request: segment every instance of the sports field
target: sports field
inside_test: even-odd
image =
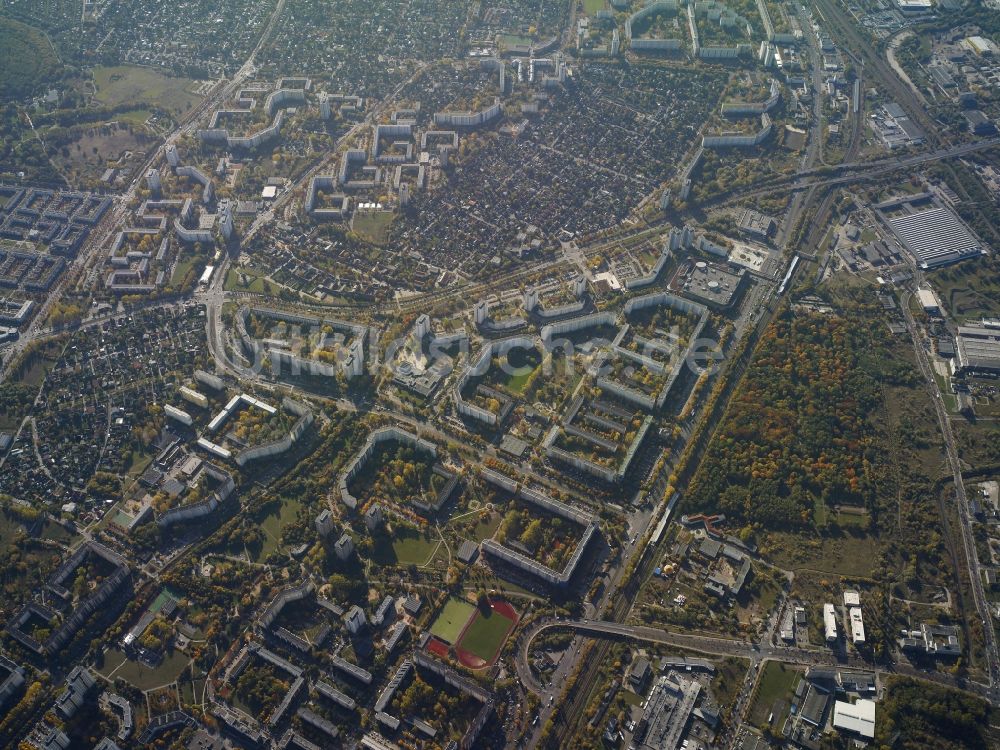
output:
[[[468,602],[455,598],[450,598],[446,603],[441,613],[431,627],[431,634],[450,644],[455,644],[472,615],[476,612],[476,608]]]
[[[466,628],[456,647],[456,653],[461,663],[472,668],[481,668],[494,662],[507,637],[517,623],[517,613],[504,601],[491,601],[489,614],[484,614],[483,610],[477,610],[475,616]]]

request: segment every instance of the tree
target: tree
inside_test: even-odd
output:
[[[528,525],[520,537],[520,542],[530,549],[536,549],[541,543],[543,539],[543,530],[541,520],[535,518]]]

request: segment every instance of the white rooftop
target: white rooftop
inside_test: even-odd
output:
[[[839,701],[835,702],[834,709],[833,726],[838,729],[853,732],[869,739],[874,738],[875,716],[875,702],[867,699],[859,699],[855,704]]]

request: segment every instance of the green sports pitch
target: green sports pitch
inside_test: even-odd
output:
[[[465,658],[464,652],[482,660],[483,665],[492,663],[516,622],[516,614],[503,602],[498,612],[496,606],[487,614],[480,610],[465,630],[457,646],[460,660]]]
[[[476,608],[468,602],[455,598],[450,598],[431,627],[431,634],[450,644],[454,644],[462,633],[463,629],[470,618],[476,612]]]

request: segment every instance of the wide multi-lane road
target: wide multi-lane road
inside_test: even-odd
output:
[[[548,694],[530,671],[530,648],[535,638],[545,632],[555,630],[570,630],[585,636],[607,640],[623,639],[631,641],[665,645],[692,652],[718,657],[733,656],[748,658],[753,657],[757,661],[773,660],[804,666],[833,666],[856,669],[883,674],[898,674],[910,676],[982,695],[990,693],[989,687],[980,683],[961,679],[942,672],[919,670],[905,663],[890,665],[872,665],[859,657],[822,647],[808,648],[770,644],[767,634],[756,642],[697,633],[684,633],[646,626],[630,625],[609,621],[579,619],[575,620],[562,620],[550,618],[534,622],[522,637],[515,656],[517,672],[523,684],[535,693]]]

